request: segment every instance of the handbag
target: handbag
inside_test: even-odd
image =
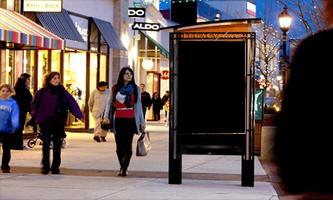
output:
[[[110,121],[106,122],[108,121],[101,121],[101,127],[103,130],[108,131],[111,129],[112,129],[112,122]]]
[[[149,132],[143,132],[139,138],[138,137],[136,151],[136,156],[146,156],[151,149],[151,143],[150,139]]]
[[[110,131],[113,127],[113,117],[115,110],[115,106],[114,108],[113,103],[110,107],[108,119],[110,120],[106,121],[102,120],[101,123],[101,129],[105,130],[106,131]],[[103,119],[104,117],[104,112],[103,114]]]

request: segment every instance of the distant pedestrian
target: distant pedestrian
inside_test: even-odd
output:
[[[132,143],[134,134],[138,134],[145,130],[145,122],[142,109],[141,100],[140,88],[136,84],[133,76],[134,74],[132,69],[128,67],[124,67],[120,70],[117,82],[112,88],[111,94],[107,104],[106,111],[104,116],[109,116],[110,108],[112,104],[115,109],[114,116],[112,116],[112,121],[114,125],[114,129],[116,145],[116,151],[120,166],[120,171],[116,174],[119,176],[127,176],[127,171],[132,155]]]
[[[146,114],[146,110],[149,109],[150,109],[151,105],[151,98],[150,94],[146,91],[145,90],[145,84],[140,84],[141,94],[141,99],[143,111],[143,115],[145,119]]]
[[[166,91],[162,98],[162,103],[164,111],[164,120],[167,124],[168,119],[169,105],[170,107],[169,100],[170,97],[169,96],[169,91]]]
[[[93,139],[97,142],[106,142],[107,131],[102,129],[101,127],[101,123],[103,119],[103,115],[106,107],[107,99],[110,93],[108,89],[108,83],[104,81],[102,81],[97,84],[97,89],[96,89],[92,92],[88,101],[89,112],[90,111],[91,112],[95,122],[94,132],[94,136]]]
[[[275,155],[279,169],[279,173],[283,184],[288,191],[295,194],[300,193],[304,196],[300,199],[333,199],[333,128],[332,124],[333,102],[332,86],[333,64],[332,54],[333,48],[333,0],[324,0],[325,12],[329,26],[327,30],[322,31],[310,36],[302,41],[297,48],[290,66],[290,78],[283,94],[282,109],[278,118],[278,124],[275,143]]]
[[[170,104],[170,99],[168,99],[165,103],[163,107],[163,108],[165,112],[165,126],[168,126],[169,122],[169,118]]]
[[[23,73],[17,80],[17,81],[14,87],[15,91],[15,95],[13,97],[16,101],[19,107],[20,115],[20,124],[19,129],[17,129],[13,135],[13,138],[12,149],[19,150],[23,150],[27,148],[27,147],[23,145],[23,133],[24,127],[26,120],[27,113],[31,111],[31,107],[32,95],[29,90],[30,84],[30,74],[26,73]]]
[[[59,174],[60,172],[59,168],[61,163],[61,151],[62,141],[66,136],[64,129],[66,122],[68,114],[68,109],[77,119],[83,120],[83,116],[77,103],[73,97],[65,89],[60,83],[60,72],[49,72],[45,77],[43,83],[43,87],[37,91],[33,99],[31,107],[31,113],[34,118],[39,125],[41,129],[41,136],[43,143],[42,151],[41,174],[48,174],[51,169],[52,174]],[[50,142],[53,141],[53,160],[50,168]]]
[[[161,110],[163,107],[162,101],[160,96],[158,92],[154,92],[153,94],[152,101],[153,119],[153,121],[159,121],[160,119],[160,114]]]
[[[14,91],[10,85],[8,84],[1,84],[0,87],[0,139],[2,142],[2,162],[1,169],[3,173],[10,173],[10,168],[9,164],[11,157],[11,148],[12,134],[13,134],[15,130],[19,128],[19,111],[18,106],[15,100],[10,97],[13,93]]]

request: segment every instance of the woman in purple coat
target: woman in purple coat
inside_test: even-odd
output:
[[[43,141],[42,165],[41,172],[43,174],[48,174],[51,169],[52,174],[59,174],[60,172],[59,168],[61,161],[61,149],[62,139],[66,137],[64,129],[67,118],[68,110],[76,117],[81,120],[83,119],[83,115],[78,105],[75,100],[65,89],[60,83],[60,72],[51,72],[45,76],[43,83],[43,87],[37,91],[32,101],[31,108],[31,113],[36,122],[40,126],[41,130],[41,137]],[[53,160],[50,168],[50,142],[53,141]]]

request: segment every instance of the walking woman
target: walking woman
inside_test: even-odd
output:
[[[19,111],[18,106],[15,100],[10,97],[14,91],[10,85],[8,84],[4,84],[0,85],[0,139],[2,143],[2,150],[3,148],[2,156],[2,160],[1,169],[3,173],[10,173],[10,168],[9,164],[11,157],[11,145],[12,135],[15,130],[18,129],[19,125]]]
[[[33,99],[31,107],[31,113],[34,118],[39,125],[41,129],[41,137],[43,141],[43,149],[41,165],[42,165],[41,172],[43,174],[48,174],[51,169],[52,174],[59,174],[60,170],[59,169],[61,161],[61,149],[62,141],[66,136],[64,129],[68,114],[68,110],[77,118],[81,120],[83,119],[83,116],[78,105],[75,100],[65,89],[60,83],[60,72],[51,72],[45,76],[43,83],[43,87],[39,90],[38,90]],[[50,169],[50,142],[53,141],[53,161]]]
[[[23,150],[27,148],[23,144],[23,132],[27,113],[30,112],[31,108],[32,95],[29,90],[30,82],[30,75],[26,73],[23,73],[17,80],[17,81],[14,87],[15,91],[15,95],[13,97],[16,101],[18,105],[20,113],[19,114],[19,129],[14,132],[13,138],[12,149],[19,150]]]
[[[104,116],[109,116],[109,112],[112,112],[112,106],[114,109],[114,114],[110,117],[115,120],[113,120],[116,145],[116,151],[120,166],[120,171],[118,172],[118,176],[127,176],[127,171],[130,161],[132,154],[132,142],[134,134],[138,134],[145,129],[145,122],[142,109],[140,88],[136,84],[133,77],[133,71],[130,67],[125,67],[121,69],[119,74],[117,83],[113,87],[107,103],[106,112]]]

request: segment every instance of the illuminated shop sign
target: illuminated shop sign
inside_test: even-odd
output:
[[[133,26],[132,24],[132,29],[134,30],[138,30],[153,31],[159,31],[160,29],[160,24],[158,23],[152,23],[138,22],[134,22]]]
[[[128,11],[128,17],[137,17],[144,18],[145,16],[145,8],[129,8]]]
[[[23,11],[26,12],[62,12],[62,0],[23,0]]]

